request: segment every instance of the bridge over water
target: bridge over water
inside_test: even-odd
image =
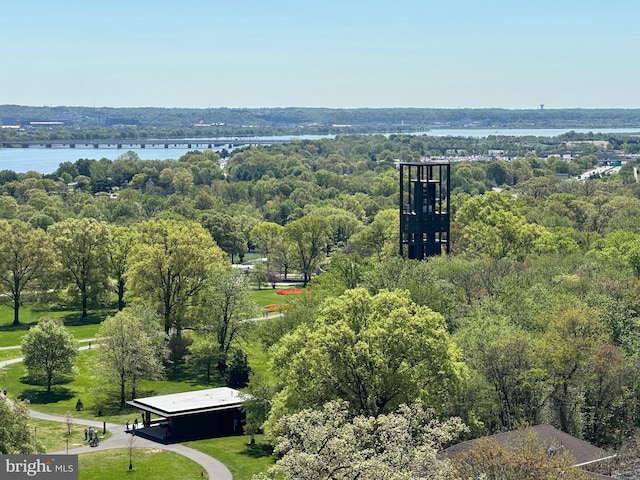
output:
[[[47,140],[28,140],[2,141],[1,146],[5,148],[93,148],[97,149],[102,148],[132,149],[181,147],[190,149],[235,148],[240,146],[267,145],[290,142],[290,139],[264,139],[246,138],[180,139],[171,138],[161,139],[138,138],[136,139],[121,139]]]

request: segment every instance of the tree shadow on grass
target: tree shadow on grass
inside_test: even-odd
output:
[[[49,404],[72,399],[75,395],[75,392],[65,387],[55,386],[49,392],[41,389],[26,389],[17,397],[21,400],[29,400],[31,404]]]
[[[253,444],[247,444],[244,449],[239,454],[253,458],[257,458],[268,457],[273,454],[273,448],[271,445],[264,443],[257,443]]]
[[[210,379],[207,381],[204,373],[195,368],[191,364],[184,362],[173,364],[166,366],[165,373],[165,379],[174,382],[181,382],[192,386],[201,385],[211,385],[211,388],[225,385],[224,377],[222,375],[216,368],[212,368]]]
[[[0,332],[6,331],[7,332],[14,331],[18,331],[22,330],[26,331],[37,324],[37,322],[33,322],[25,323],[21,322],[19,325],[15,326],[11,322],[4,324],[0,325]]]
[[[94,325],[99,324],[108,316],[113,314],[115,312],[112,310],[99,310],[88,314],[86,318],[82,318],[81,312],[75,312],[67,315],[63,317],[63,322],[66,327],[77,326]]]

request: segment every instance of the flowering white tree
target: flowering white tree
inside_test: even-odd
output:
[[[333,401],[326,404],[319,410],[310,409],[282,417],[278,423],[279,434],[274,453],[280,457],[274,466],[265,473],[254,476],[254,480],[280,479],[333,480],[390,480],[455,479],[449,460],[437,458],[437,452],[466,429],[460,419],[452,418],[444,422],[438,421],[431,410],[423,408],[422,404],[403,405],[395,412],[374,417],[361,415],[352,418],[346,402]]]

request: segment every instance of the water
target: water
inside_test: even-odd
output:
[[[43,174],[53,173],[61,163],[68,161],[72,163],[82,158],[94,159],[99,160],[103,158],[114,160],[128,151],[127,149],[107,148],[95,149],[91,147],[83,148],[78,146],[74,149],[63,147],[46,149],[42,148],[0,148],[0,170],[8,169],[20,173],[30,171],[36,171]],[[517,136],[542,136],[553,137],[573,130],[578,133],[629,133],[640,132],[640,127],[636,128],[580,129],[434,129],[427,132],[416,132],[415,135],[446,136],[456,136],[482,138],[494,135]],[[158,160],[177,159],[189,151],[186,147],[154,148],[132,149],[142,160]],[[336,135],[304,135],[301,136],[253,137],[260,140],[277,139],[304,139],[313,140],[323,138],[332,138]]]

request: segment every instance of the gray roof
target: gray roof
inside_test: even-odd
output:
[[[171,394],[152,397],[139,398],[126,402],[127,404],[145,411],[167,418],[211,412],[239,408],[246,399],[251,398],[250,396],[239,391],[226,387],[217,388]]]
[[[513,445],[517,445],[519,441],[531,431],[535,431],[539,444],[548,447],[560,447],[567,451],[574,457],[576,466],[582,466],[612,458],[613,455],[591,444],[559,430],[549,425],[538,425],[529,428],[497,434],[487,437],[505,446]],[[476,440],[470,440],[451,446],[443,452],[448,455],[455,455],[461,453],[467,452],[472,449],[475,445]]]

